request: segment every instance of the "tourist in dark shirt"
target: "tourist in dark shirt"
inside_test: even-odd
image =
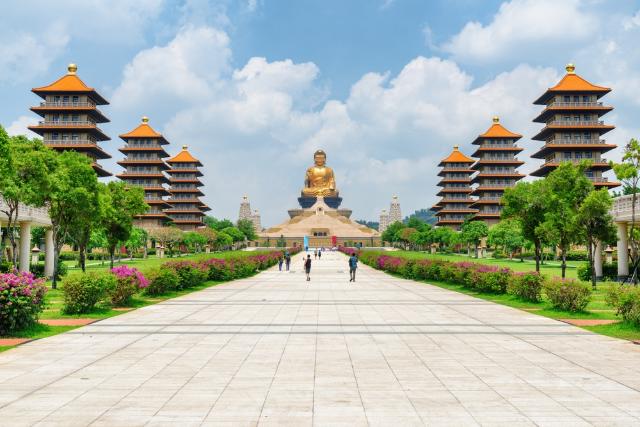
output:
[[[356,273],[358,261],[358,259],[355,253],[356,252],[353,252],[350,257],[348,261],[350,274],[350,282],[355,282]]]
[[[307,258],[304,263],[304,267],[306,275],[306,280],[309,281],[310,281],[311,262],[311,256],[307,254]]]

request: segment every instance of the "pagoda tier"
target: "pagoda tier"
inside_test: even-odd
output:
[[[533,103],[539,105],[544,105],[545,109],[535,118],[534,122],[544,123],[545,127],[531,139],[545,141],[541,149],[532,155],[533,158],[544,159],[544,164],[530,175],[545,177],[563,162],[579,163],[584,160],[592,161],[592,166],[585,172],[596,187],[604,187],[611,188],[619,186],[619,182],[611,182],[602,174],[611,168],[606,160],[602,158],[602,154],[614,149],[617,145],[609,144],[600,137],[614,128],[599,119],[614,108],[599,102],[600,98],[610,92],[610,88],[593,85],[575,73],[575,67],[570,63],[566,68],[567,73],[557,85],[549,89]]]
[[[475,201],[470,197],[472,191],[471,186],[471,176],[475,171],[469,168],[474,162],[472,159],[466,156],[458,150],[458,146],[455,146],[453,152],[446,158],[441,161],[439,165],[442,169],[438,175],[442,177],[438,184],[441,188],[437,195],[441,196],[441,200],[432,206],[431,210],[435,211],[438,218],[436,226],[447,226],[455,229],[459,229],[465,218],[476,213],[476,209],[471,208],[471,204]]]
[[[510,131],[501,125],[498,117],[495,116],[491,127],[484,133],[478,136],[472,143],[479,147],[472,155],[478,159],[471,168],[479,172],[473,178],[471,182],[479,186],[471,193],[479,198],[470,206],[478,210],[474,216],[474,220],[481,220],[490,225],[498,222],[500,218],[501,208],[500,200],[506,188],[512,187],[525,176],[516,172],[516,168],[525,163],[514,157],[522,150],[514,144],[523,136]]]
[[[169,201],[171,208],[165,211],[169,216],[174,224],[183,230],[192,230],[204,225],[203,220],[204,212],[211,209],[198,198],[204,195],[199,189],[202,185],[197,176],[203,176],[199,169],[202,165],[201,162],[191,155],[187,150],[187,146],[183,146],[182,151],[167,161],[171,168],[166,172],[170,175],[170,187],[169,192],[171,195]]]
[[[108,105],[107,101],[92,88],[87,86],[76,74],[77,68],[76,64],[69,64],[68,73],[50,85],[31,89],[34,93],[45,100],[30,110],[44,118],[37,124],[28,128],[41,136],[44,144],[58,151],[72,150],[85,154],[93,160],[92,165],[99,177],[112,176],[98,164],[96,160],[112,158],[98,146],[98,141],[107,141],[111,139],[97,126],[110,120],[96,107],[100,105]]]
[[[116,176],[129,185],[142,187],[144,189],[145,201],[149,206],[149,210],[144,214],[136,217],[136,225],[148,230],[165,225],[171,218],[163,211],[171,206],[163,197],[169,195],[165,185],[169,180],[164,172],[170,167],[162,160],[168,156],[162,145],[167,145],[168,141],[148,124],[148,118],[143,116],[141,124],[128,133],[119,136],[127,145],[119,149],[126,156],[124,160],[116,162],[126,170]]]

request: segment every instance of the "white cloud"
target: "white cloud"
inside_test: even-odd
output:
[[[486,25],[476,21],[468,22],[461,31],[444,44],[443,49],[457,59],[463,61],[483,63],[502,61],[508,58],[513,61],[528,60],[540,53],[544,53],[548,56],[551,52],[565,51],[569,48],[590,39],[598,32],[598,20],[584,8],[579,0],[512,0],[502,4],[490,23]]]
[[[31,137],[35,135],[28,130],[28,126],[36,124],[38,120],[35,116],[20,116],[9,125],[6,130],[9,135],[26,135]]]

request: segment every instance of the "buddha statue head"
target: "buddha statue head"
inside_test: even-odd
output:
[[[314,162],[317,167],[321,167],[325,166],[326,162],[326,153],[322,150],[317,150],[314,154]]]

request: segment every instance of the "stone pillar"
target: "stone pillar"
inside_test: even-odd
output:
[[[599,242],[596,244],[594,256],[594,266],[596,277],[596,278],[601,279],[603,276],[603,269],[602,248],[602,244],[603,243]]]
[[[19,256],[19,272],[28,272],[30,264],[31,236],[31,222],[20,222],[20,233]]]
[[[45,276],[49,278],[53,278],[54,272],[54,253],[53,230],[49,228],[45,230],[45,261],[44,272]]]
[[[627,226],[627,222],[620,222],[616,223],[617,229],[617,234],[618,242],[617,240],[618,260],[618,274],[619,278],[624,278],[629,275],[628,256]]]

